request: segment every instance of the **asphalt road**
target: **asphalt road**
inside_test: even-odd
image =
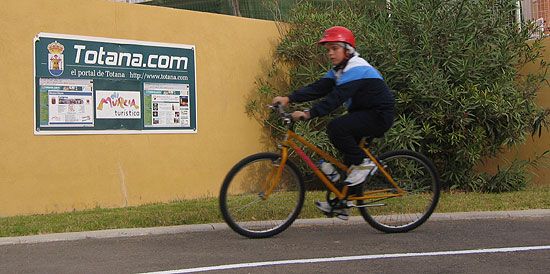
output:
[[[550,214],[537,217],[482,218],[447,220],[443,218],[431,220],[416,230],[405,234],[383,234],[356,220],[348,223],[324,224],[317,222],[297,224],[274,238],[253,240],[242,237],[227,228],[207,231],[190,231],[166,234],[108,238],[92,238],[68,241],[43,242],[27,244],[0,244],[0,273],[133,273],[174,270],[184,271],[191,268],[212,267],[216,269],[205,273],[513,273],[550,273]],[[540,248],[536,250],[522,250],[526,247]]]

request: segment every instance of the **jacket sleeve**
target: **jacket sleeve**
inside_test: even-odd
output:
[[[317,99],[323,97],[333,90],[335,84],[335,80],[330,78],[324,78],[319,79],[315,82],[296,91],[289,95],[290,102],[305,102]]]
[[[345,84],[334,87],[332,91],[327,96],[312,107],[310,111],[311,118],[316,117],[325,116],[339,107],[343,105],[343,103],[354,96],[361,88],[363,84],[364,84],[362,80],[356,80]]]

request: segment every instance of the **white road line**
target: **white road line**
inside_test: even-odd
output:
[[[322,263],[327,262],[334,262],[360,260],[387,259],[392,258],[413,257],[434,256],[457,255],[477,254],[486,253],[496,253],[517,252],[543,250],[550,250],[550,245],[544,246],[513,247],[503,248],[476,249],[470,250],[444,251],[434,252],[412,253],[380,254],[376,255],[345,256],[341,257],[320,258],[304,259],[291,260],[271,261],[247,263],[233,264],[214,266],[191,268],[175,270],[141,273],[144,274],[168,274],[201,272],[208,271],[258,267],[265,266],[283,265],[292,264]]]

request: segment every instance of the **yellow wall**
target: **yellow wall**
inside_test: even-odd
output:
[[[2,0],[0,12],[0,177],[0,216],[64,211],[97,207],[116,207],[197,197],[216,196],[224,176],[228,170],[238,159],[262,149],[260,145],[261,132],[258,123],[244,114],[245,97],[253,91],[255,78],[263,73],[278,38],[278,32],[274,22],[156,7],[115,3],[105,0]],[[61,136],[34,136],[33,131],[34,83],[33,74],[33,38],[41,32],[196,45],[197,105],[198,134],[93,135]]]
[[[0,12],[0,179],[0,216],[77,210],[96,207],[117,207],[198,197],[216,196],[224,176],[230,167],[243,156],[262,150],[260,126],[244,114],[245,97],[254,90],[254,79],[264,73],[279,35],[274,22],[164,8],[116,3],[105,0],[2,0]],[[41,32],[196,45],[198,134],[91,135],[61,136],[34,136],[33,131],[34,88],[33,69],[33,37]],[[518,156],[525,159],[550,148],[549,132],[544,132],[542,138],[536,137],[479,167],[484,170],[492,171],[507,158]],[[550,168],[546,167],[537,171],[536,183],[549,183]],[[539,104],[550,108],[550,88],[546,86],[539,96]],[[544,58],[550,61],[550,50],[546,50]],[[545,40],[546,47],[550,49],[550,39]],[[529,66],[526,71],[533,70],[536,66]]]
[[[547,150],[550,150],[550,131],[543,129],[541,137],[539,139],[538,134],[533,137],[529,136],[524,144],[516,146],[510,149],[506,149],[503,153],[494,158],[489,159],[479,166],[479,169],[484,171],[493,172],[497,171],[497,166],[508,166],[509,162],[516,158],[523,159],[534,159],[538,155]],[[541,184],[550,185],[550,158],[548,158],[546,166],[541,165],[536,169],[532,169],[535,175],[533,178],[533,183],[541,185]],[[550,108],[550,86],[545,84],[537,95],[537,103],[544,108]],[[550,62],[550,38],[546,38],[543,42],[545,47],[545,51],[542,58],[547,62]],[[540,60],[526,66],[522,71],[523,75],[538,69],[538,64]],[[550,82],[550,72],[547,78]]]

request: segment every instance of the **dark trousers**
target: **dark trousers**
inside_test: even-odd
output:
[[[358,111],[343,115],[334,119],[328,124],[327,131],[330,140],[335,147],[343,153],[344,157],[344,164],[348,166],[351,165],[358,165],[362,163],[363,159],[367,157],[363,151],[357,146],[362,137],[382,137],[385,132],[392,126],[394,116],[393,112],[370,111]]]

